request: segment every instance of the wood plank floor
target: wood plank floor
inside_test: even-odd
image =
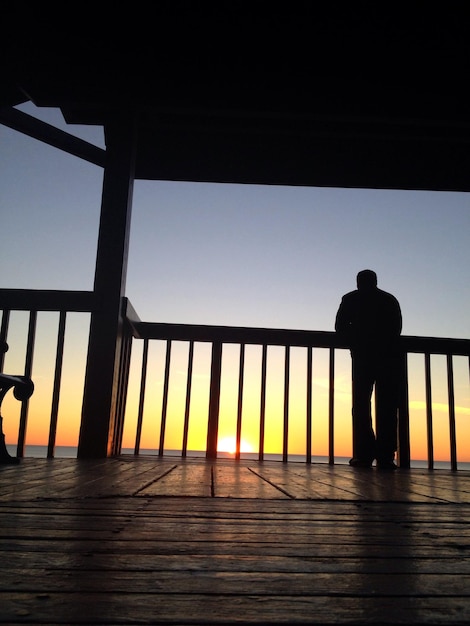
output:
[[[23,459],[19,466],[0,466],[0,624],[466,624],[470,623],[470,471],[404,469],[391,473],[353,469],[348,466],[223,460],[124,457],[99,461]]]

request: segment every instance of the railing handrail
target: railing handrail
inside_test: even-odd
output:
[[[93,291],[53,290],[11,289],[0,289],[0,310],[47,311],[92,312],[96,307],[96,297]]]
[[[211,342],[218,341],[225,343],[241,343],[257,345],[287,345],[303,347],[313,346],[322,347],[347,348],[334,331],[324,331],[206,325],[142,322],[129,300],[125,298],[123,307],[134,337],[140,339],[152,339]],[[93,291],[53,290],[9,289],[0,289],[0,310],[55,311],[91,312],[97,308],[96,296]],[[462,356],[470,356],[470,339],[402,335],[401,340],[404,351],[411,353],[451,354]]]
[[[138,339],[161,340],[216,342],[241,344],[290,346],[299,347],[310,347],[348,349],[347,345],[339,339],[335,331],[315,331],[243,327],[233,327],[219,326],[163,323],[131,322],[133,336]],[[400,338],[403,350],[408,353],[428,353],[446,355],[470,356],[470,339],[461,339],[404,335]]]

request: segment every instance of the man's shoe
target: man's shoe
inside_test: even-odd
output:
[[[351,467],[362,468],[371,468],[372,466],[372,462],[370,461],[364,460],[357,458],[354,458],[350,459],[349,464]]]
[[[378,461],[377,464],[377,468],[381,470],[383,470],[392,471],[397,470],[397,465],[393,462],[395,461]]]

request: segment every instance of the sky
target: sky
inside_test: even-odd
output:
[[[403,334],[470,338],[470,199],[467,193],[282,187],[272,186],[135,181],[127,287],[127,294],[142,320],[320,330],[333,330],[334,319],[342,294],[355,288],[355,276],[360,269],[371,268],[378,273],[379,287],[393,293],[400,301],[404,321]],[[102,169],[0,125],[1,197],[2,224],[0,256],[2,288],[92,289],[102,180]],[[17,107],[104,148],[102,128],[66,125],[59,110],[37,108],[30,103]]]
[[[341,296],[354,288],[357,271],[367,268],[377,271],[379,287],[396,295],[403,311],[403,335],[470,338],[470,199],[467,193],[316,188],[143,181],[135,181],[126,293],[142,321],[168,322],[332,331]],[[63,289],[92,290],[102,183],[102,169],[0,125],[0,208],[2,219],[0,235],[0,288]],[[104,148],[102,128],[66,125],[59,110],[35,107],[31,102],[17,108]],[[461,392],[464,403],[468,402],[468,390]]]

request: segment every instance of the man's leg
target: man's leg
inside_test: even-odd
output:
[[[377,409],[376,418],[377,462],[385,466],[393,462],[397,448],[397,413],[398,409],[397,380],[397,364],[393,358],[389,358],[382,361],[379,365],[376,386],[376,407]]]
[[[352,389],[353,401],[352,413],[353,433],[353,459],[366,464],[371,464],[375,457],[375,436],[372,426],[371,403],[371,399],[374,382],[374,368],[372,363],[368,359],[361,356],[353,355],[352,361],[353,379]]]

